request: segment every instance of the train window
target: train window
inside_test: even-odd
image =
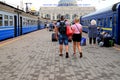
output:
[[[27,26],[27,19],[25,17],[25,26]]]
[[[30,20],[30,25],[32,25],[32,20]]]
[[[104,28],[104,18],[102,18],[102,25]]]
[[[32,25],[34,25],[34,20],[32,20]]]
[[[100,19],[98,19],[98,26],[100,26]]]
[[[26,25],[26,21],[24,17],[23,19],[23,25],[25,26]]]
[[[110,17],[110,25],[108,26],[112,27],[112,17]]]
[[[29,20],[29,25],[31,25],[31,20]]]
[[[116,17],[114,15],[114,22],[113,23],[116,28]]]
[[[13,26],[13,16],[10,16],[9,22],[10,20],[10,26]]]
[[[7,26],[8,26],[8,15],[4,15],[4,25]]]
[[[2,14],[0,14],[0,26],[2,26],[2,22],[3,18],[2,20]]]
[[[25,26],[27,26],[27,19],[25,17]]]
[[[108,25],[108,18],[106,18],[106,19],[105,23],[106,21],[105,27],[109,26]]]
[[[27,25],[29,25],[29,20],[27,20]]]
[[[116,15],[114,15],[113,24],[113,28],[114,32],[113,30],[113,36],[116,37],[116,22],[117,24],[116,19]]]
[[[87,21],[85,19],[85,24],[87,24]]]

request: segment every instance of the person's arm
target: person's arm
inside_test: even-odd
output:
[[[55,26],[55,33],[58,34],[58,28],[59,27]]]
[[[58,27],[56,25],[54,29],[55,31],[57,41],[58,39]]]
[[[81,27],[80,32],[82,36],[82,24]]]
[[[58,24],[59,26],[58,21],[55,26],[54,24],[55,28],[55,33],[59,34],[58,33]]]
[[[56,24],[54,29],[56,34],[57,34],[56,37],[56,39],[58,39],[58,35],[59,31],[58,28],[59,30],[59,23]]]
[[[71,25],[71,28],[73,32],[73,34],[75,30],[73,26],[75,25]]]

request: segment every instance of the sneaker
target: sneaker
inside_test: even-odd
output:
[[[63,56],[63,54],[59,54],[59,56]]]
[[[80,52],[80,58],[82,58],[82,52]]]
[[[66,58],[69,58],[69,55],[67,51],[66,54]]]

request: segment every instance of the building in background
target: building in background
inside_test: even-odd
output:
[[[85,15],[95,11],[95,7],[91,6],[86,6],[82,7],[84,6],[80,7],[77,5],[77,1],[75,0],[61,0],[58,2],[58,6],[56,7],[54,7],[50,6],[50,3],[49,6],[50,7],[41,7],[39,11],[40,15],[40,18],[42,18],[50,20],[58,20],[62,14],[63,15],[64,15],[66,19],[69,19],[67,20],[71,21],[75,18],[74,17],[78,16],[79,17],[83,15]]]

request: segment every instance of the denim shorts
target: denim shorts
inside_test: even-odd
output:
[[[65,34],[59,34],[59,44],[63,44],[64,42],[64,45],[68,45],[68,36]]]

